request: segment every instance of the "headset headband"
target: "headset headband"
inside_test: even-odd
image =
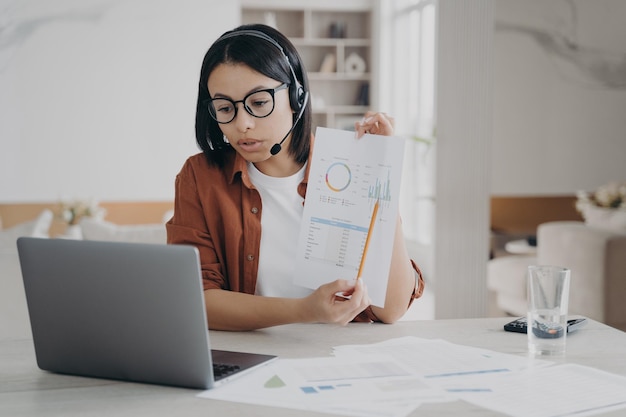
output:
[[[273,38],[267,34],[261,31],[252,29],[243,29],[241,30],[235,30],[221,36],[216,42],[216,43],[221,41],[239,36],[251,36],[263,39],[276,47],[280,52],[286,61],[293,81],[293,89],[290,89],[290,102],[292,107],[295,111],[299,111],[305,103],[304,102],[308,97],[304,89],[296,76],[295,71],[288,56],[281,45]]]

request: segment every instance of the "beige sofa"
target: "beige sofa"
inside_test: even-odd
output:
[[[570,314],[580,314],[626,331],[626,231],[612,231],[588,226],[581,222],[563,221],[542,223],[537,230],[537,256],[506,256],[493,259],[488,262],[487,283],[489,290],[493,291],[499,308],[514,316],[526,315],[527,290],[526,275],[527,266],[531,264],[548,264],[569,267],[572,272],[569,309]]]
[[[4,227],[0,224],[0,334],[7,339],[22,339],[31,337],[30,326],[16,242],[19,237],[24,236],[46,238],[51,235],[50,230],[54,230],[54,213],[48,208],[42,208],[38,205],[34,206],[31,211],[40,210],[36,216],[31,214],[21,206],[14,210],[6,210],[8,206],[4,205],[1,214],[8,214],[3,217],[12,220],[16,217],[13,213],[24,216],[31,215],[30,219],[21,223],[11,222],[4,222]],[[168,210],[163,214],[156,213],[151,216],[142,214],[143,218],[151,220],[161,217],[161,221],[147,224],[124,224],[120,225],[102,220],[84,219],[80,224],[80,238],[88,240],[99,240],[156,243],[166,243],[166,232],[164,224],[173,214]],[[146,207],[151,208],[150,203],[138,204],[140,208]],[[156,203],[156,210],[160,209],[164,205]],[[56,238],[69,236],[57,234]]]
[[[16,243],[17,238],[24,236],[46,238],[53,218],[53,212],[45,208],[33,219],[11,227],[5,228],[0,227],[0,332],[4,338],[29,338],[31,334],[21,273]]]

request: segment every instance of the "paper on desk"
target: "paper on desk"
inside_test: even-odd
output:
[[[504,375],[492,375],[487,378],[472,378],[450,385],[459,397],[471,403],[516,417],[580,417],[596,415],[626,408],[626,378],[589,367],[575,364],[564,364],[552,366],[541,367]]]
[[[551,364],[547,361],[531,360],[526,357],[522,357],[469,346],[455,344],[444,340],[436,339],[424,339],[411,336],[407,336],[373,344],[361,345],[346,345],[335,347],[334,352],[335,356],[349,357],[356,354],[367,354],[371,355],[382,354],[388,355],[400,362],[414,374],[426,377],[430,380],[446,378],[463,375],[509,372],[524,369],[530,366],[537,366]]]
[[[254,372],[220,387],[201,393],[199,397],[239,402],[354,416],[391,417],[404,417],[424,402],[435,402],[450,401],[454,399],[442,390],[426,385],[422,378],[413,375],[393,359],[383,355],[369,356],[357,355],[351,358],[337,358],[279,359]]]
[[[374,305],[383,306],[385,297],[399,203],[399,195],[405,139],[398,137],[388,137],[368,134],[356,140],[354,132],[323,128],[318,128],[316,132],[296,259],[296,269],[298,273],[293,283],[313,289],[336,279],[355,279],[357,274],[374,204],[379,200],[379,208],[363,270],[362,278],[368,287],[368,292]]]
[[[514,417],[584,417],[626,408],[626,377],[574,364],[555,365],[551,362],[528,357],[506,354],[473,347],[453,344],[446,341],[405,337],[367,345],[347,345],[334,348],[337,357],[348,357],[352,355],[385,353],[403,363],[412,373],[424,376],[424,381],[449,393],[479,406],[501,412]]]

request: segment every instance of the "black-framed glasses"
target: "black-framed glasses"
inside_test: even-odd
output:
[[[221,124],[225,124],[231,122],[237,116],[238,108],[237,103],[242,103],[246,112],[255,117],[262,118],[269,116],[274,111],[275,102],[274,97],[275,93],[288,87],[289,83],[284,83],[275,88],[265,89],[252,92],[247,95],[241,100],[234,101],[227,98],[212,98],[207,100],[209,113],[214,120]]]

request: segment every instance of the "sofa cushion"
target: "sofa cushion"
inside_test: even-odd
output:
[[[16,242],[19,237],[33,237],[48,238],[49,230],[54,216],[51,210],[45,209],[35,219],[0,231],[0,333],[3,338],[10,339],[16,338],[20,339],[31,337],[30,327],[18,254]]]
[[[624,299],[623,284],[626,274],[624,268],[625,262],[623,253],[616,253],[608,250],[626,239],[626,234],[595,227],[591,227],[581,222],[551,222],[540,225],[538,229],[538,262],[542,264],[549,264],[567,267],[571,270],[571,277],[569,304],[569,314],[580,314],[613,326],[618,320],[622,323],[626,322],[624,304],[620,299]],[[607,305],[607,294],[619,298],[614,306]],[[613,314],[611,318],[607,315],[609,311]]]
[[[529,265],[537,264],[537,257],[530,255],[513,255],[495,258],[488,261],[487,268],[487,285],[488,289],[495,292],[497,296],[496,300],[499,308],[512,315],[525,315],[527,311],[527,270]]]
[[[585,222],[588,226],[600,228],[618,233],[622,233],[626,232],[626,209],[616,209],[603,207],[599,207],[588,204],[586,205],[580,205]]]
[[[165,224],[118,225],[110,222],[88,218],[84,218],[80,223],[82,238],[86,240],[115,241],[119,241],[135,243],[153,243],[164,244],[167,242]]]
[[[49,230],[54,216],[51,210],[45,208],[34,220],[22,223],[0,231],[0,253],[17,253],[17,249],[16,242],[19,237],[40,237],[45,238],[49,237]]]

